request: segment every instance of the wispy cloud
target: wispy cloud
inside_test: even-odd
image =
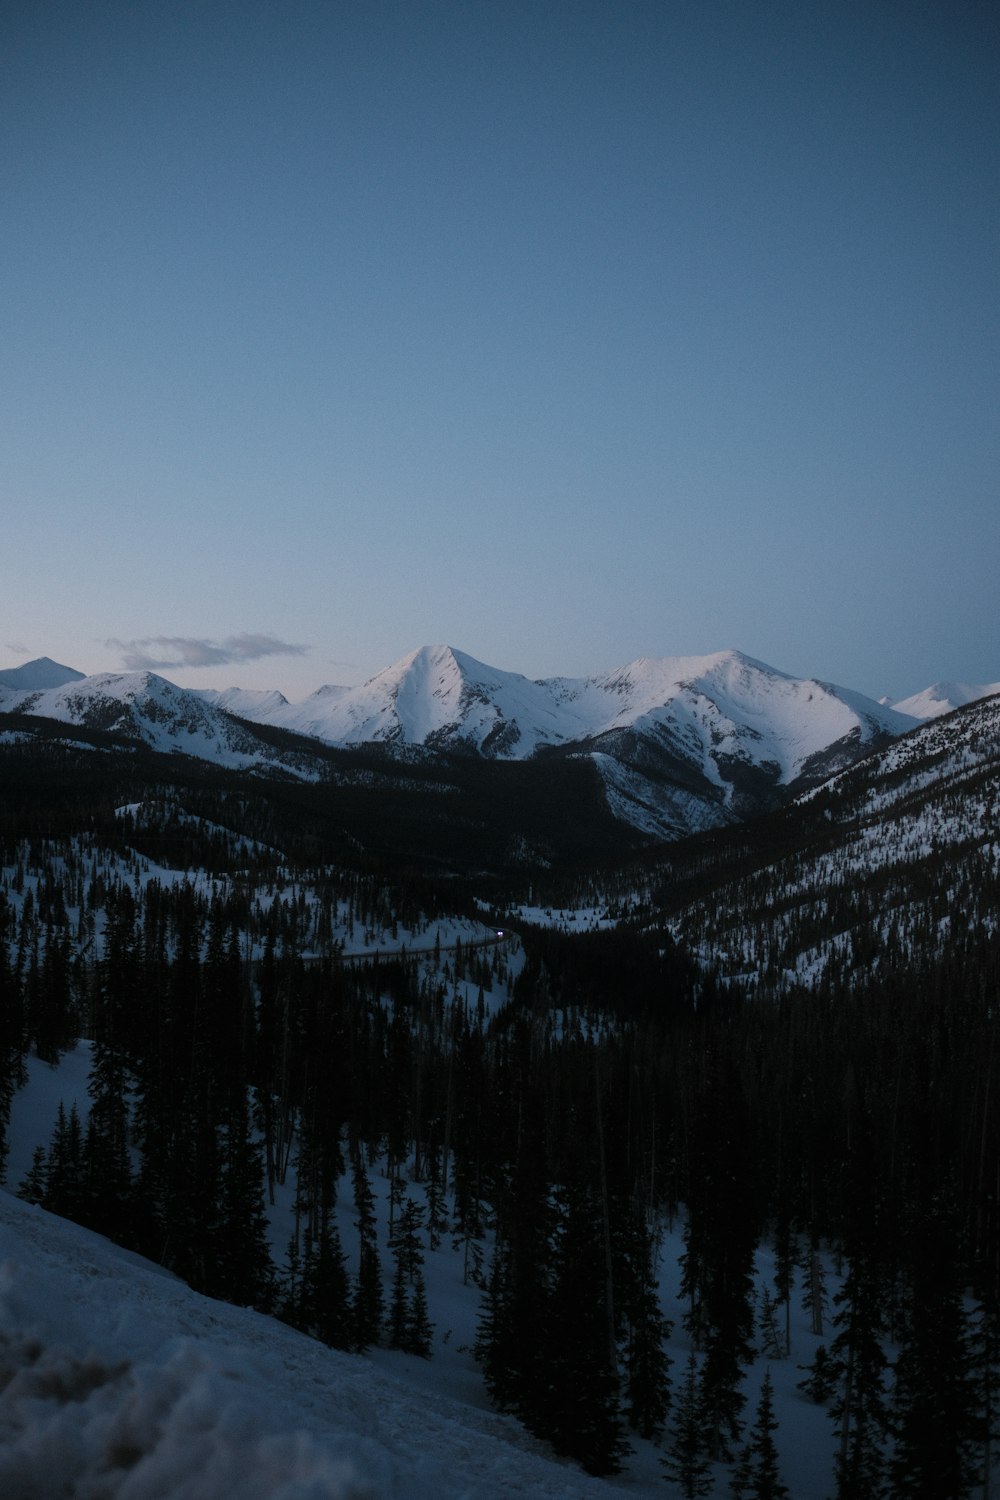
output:
[[[26,655],[30,648],[22,642],[5,642],[5,650],[15,655],[20,656]]]
[[[306,655],[310,648],[303,645],[288,643],[269,635],[243,633],[217,641],[201,638],[177,637],[156,637],[126,642],[112,638],[106,642],[107,646],[121,652],[125,669],[135,671],[210,667],[245,663],[273,655]]]

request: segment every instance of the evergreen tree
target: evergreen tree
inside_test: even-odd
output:
[[[53,1136],[46,1158],[44,1207],[49,1211],[77,1221],[86,1197],[86,1188],[82,1129],[76,1105],[72,1106],[68,1116],[60,1100]]]
[[[629,1426],[643,1438],[655,1439],[662,1433],[670,1403],[670,1360],[665,1346],[672,1327],[662,1314],[653,1258],[653,1241],[641,1209],[636,1209],[629,1217],[625,1258],[626,1272],[620,1298],[621,1313],[625,1326],[623,1357],[623,1402]]]
[[[235,1105],[226,1130],[221,1169],[221,1193],[212,1251],[213,1279],[218,1295],[238,1304],[266,1312],[273,1307],[276,1294],[276,1279],[270,1252],[268,1224],[264,1201],[264,1166],[262,1149],[252,1138],[248,1108]]]
[[[803,1290],[803,1308],[810,1313],[812,1334],[822,1338],[824,1332],[824,1318],[827,1308],[827,1297],[823,1267],[817,1243],[814,1239],[811,1245],[806,1266],[806,1272]]]
[[[691,1350],[687,1363],[685,1377],[674,1403],[673,1423],[666,1453],[661,1461],[667,1475],[679,1488],[684,1500],[698,1500],[712,1491],[713,1481],[708,1455],[710,1436],[705,1423],[700,1396],[700,1383],[695,1351]]]
[[[806,1372],[803,1380],[799,1382],[797,1387],[808,1399],[817,1404],[826,1404],[832,1397],[837,1387],[837,1375],[832,1361],[825,1346],[821,1344],[816,1350],[813,1360],[809,1366],[798,1367]]]
[[[504,1172],[499,1185],[495,1247],[475,1349],[492,1400],[499,1409],[517,1414],[532,1431],[537,1431],[550,1383],[545,1344],[553,1255],[553,1211],[543,1152],[538,1149],[538,1142],[545,1139],[538,1095],[532,1087],[525,1087],[512,1112],[516,1123],[515,1162],[508,1181]],[[517,1039],[518,1046],[528,1041],[522,1030]]]
[[[302,1266],[297,1326],[332,1347],[347,1350],[357,1347],[346,1263],[337,1229],[332,1217],[328,1215],[321,1225],[317,1239],[308,1246]]]
[[[778,1425],[774,1415],[773,1392],[769,1371],[765,1371],[753,1427],[740,1464],[739,1480],[735,1482],[732,1492],[735,1500],[787,1500],[789,1492],[779,1477],[777,1450],[773,1439]]]
[[[977,1440],[981,1435],[980,1401],[974,1374],[971,1347],[954,1251],[955,1215],[936,1203],[918,1224],[912,1239],[913,1269],[911,1299],[905,1334],[897,1361],[892,1417],[894,1448],[889,1467],[891,1500],[958,1500],[970,1492],[977,1473]]]
[[[8,1149],[8,1130],[13,1097],[26,1080],[24,1060],[25,1041],[21,989],[17,976],[10,962],[6,934],[9,917],[5,894],[0,890],[0,1181],[3,1181]]]
[[[359,1261],[352,1304],[352,1320],[354,1347],[360,1351],[378,1343],[384,1315],[384,1302],[379,1255],[375,1203],[361,1153],[357,1152],[352,1163],[354,1198],[357,1217],[355,1224],[359,1237]]]
[[[418,1271],[414,1278],[406,1327],[404,1349],[409,1353],[425,1358],[430,1358],[432,1351],[433,1329],[429,1317],[425,1285],[422,1271]]]
[[[31,1167],[17,1189],[17,1196],[27,1202],[41,1206],[45,1204],[47,1176],[47,1154],[44,1146],[38,1146],[34,1149]]]
[[[580,1184],[569,1185],[563,1192],[559,1227],[553,1258],[553,1275],[541,1348],[549,1380],[533,1430],[549,1438],[557,1452],[576,1458],[588,1472],[599,1476],[617,1473],[625,1451],[619,1401],[619,1383],[609,1336],[604,1250],[599,1208],[594,1195]]]
[[[692,1310],[685,1322],[704,1351],[701,1379],[703,1413],[711,1439],[712,1457],[726,1461],[741,1433],[740,1415],[746,1399],[739,1387],[752,1356],[750,1341],[753,1329],[753,1262],[756,1238],[749,1123],[742,1089],[727,1060],[711,1060],[692,1124],[692,1165],[683,1288],[692,1299]]]
[[[857,1253],[835,1302],[838,1309],[834,1322],[838,1331],[831,1347],[831,1359],[837,1378],[837,1394],[830,1413],[839,1431],[835,1470],[837,1500],[876,1500],[882,1490],[884,1471],[884,1439],[888,1422],[884,1377],[886,1360],[881,1340],[884,1330],[880,1292],[873,1266]]]

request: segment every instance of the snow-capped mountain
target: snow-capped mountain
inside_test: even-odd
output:
[[[56,662],[46,656],[28,662],[16,668],[0,670],[0,687],[7,687],[16,691],[25,690],[46,690],[83,680],[85,674]]]
[[[833,744],[851,735],[864,741],[913,727],[897,713],[860,695],[823,683],[795,679],[734,650],[701,657],[642,658],[610,673],[582,679],[558,678],[534,680],[489,666],[449,646],[424,646],[357,687],[324,687],[299,704],[282,704],[280,695],[212,694],[212,702],[245,716],[311,734],[338,745],[377,741],[474,750],[495,758],[524,759],[542,749],[590,743],[625,730],[658,731],[669,727],[681,754],[699,764],[729,756],[776,767],[781,782],[792,781]]]
[[[544,752],[592,754],[615,814],[653,834],[674,834],[724,822],[781,797],[781,789],[848,765],[869,747],[912,728],[915,721],[856,693],[817,681],[797,679],[733,650],[700,657],[643,658],[610,673],[584,678],[531,679],[489,666],[453,648],[444,645],[421,647],[358,687],[324,687],[297,705],[275,701],[281,695],[212,694],[212,701],[259,722],[275,724],[343,746],[375,742],[475,753],[489,758],[523,760]]]
[[[357,687],[325,686],[300,703],[289,703],[282,694],[241,689],[185,691],[150,673],[103,674],[42,691],[0,689],[0,712],[28,713],[122,733],[151,745],[233,765],[252,764],[264,752],[249,723],[282,728],[340,747],[380,745],[392,751],[407,747],[523,762],[542,755],[588,755],[602,780],[606,802],[616,817],[652,836],[669,837],[727,823],[785,800],[792,790],[838,771],[872,748],[911,729],[917,721],[861,695],[820,681],[794,678],[734,650],[696,657],[643,658],[609,673],[578,679],[562,677],[536,680],[489,666],[449,646],[424,646]]]
[[[919,693],[900,701],[894,705],[896,711],[920,720],[925,720],[942,716],[968,704],[1000,693],[1000,682],[986,685],[978,685],[956,682],[938,682]]]
[[[180,753],[234,768],[251,769],[283,762],[282,757],[226,714],[150,671],[79,676],[59,686],[34,689],[0,686],[0,713],[38,717],[97,730],[141,743],[158,752]]]

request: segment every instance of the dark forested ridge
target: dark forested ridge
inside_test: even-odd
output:
[[[617,864],[581,858],[582,833],[563,836],[561,865],[531,865],[531,901],[591,906],[615,925],[574,935],[515,914],[523,890],[510,864],[481,878],[452,862],[463,841],[445,819],[441,845],[411,856],[439,824],[389,787],[291,785],[36,741],[4,749],[0,823],[0,1124],[5,1124],[29,1051],[52,1061],[83,1035],[93,1055],[87,1119],[64,1113],[24,1183],[9,1186],[166,1264],[198,1289],[270,1311],[334,1346],[358,1351],[380,1342],[427,1356],[435,1319],[422,1274],[424,1251],[450,1237],[481,1300],[476,1356],[492,1401],[595,1474],[616,1471],[634,1434],[662,1444],[665,1493],[698,1494],[728,1482],[736,1495],[780,1494],[769,1384],[750,1411],[743,1376],[754,1360],[804,1359],[790,1344],[790,1305],[807,1302],[815,1335],[802,1377],[803,1398],[828,1406],[836,1459],[825,1493],[846,1497],[957,1497],[989,1492],[1000,1331],[1000,992],[994,771],[981,758],[939,793],[904,786],[927,765],[895,766],[891,783],[855,777],[777,819]],[[670,1225],[682,1227],[681,1316],[667,1324],[657,1282],[657,1244]],[[383,800],[381,833],[358,840],[344,811],[359,795]],[[497,812],[482,837],[508,849],[524,804]],[[390,1184],[390,1235],[378,1235],[370,1192],[375,1174]],[[498,903],[503,888],[502,939],[475,924],[475,898]],[[286,1188],[294,1189],[282,1255],[267,1227]],[[357,756],[350,773],[390,776],[384,761]],[[382,956],[347,965],[343,954],[380,944]],[[333,1210],[352,1204],[349,1248]],[[763,1246],[775,1273],[764,1285],[755,1258]],[[540,846],[525,815],[523,858]],[[390,773],[421,781],[421,765]]]

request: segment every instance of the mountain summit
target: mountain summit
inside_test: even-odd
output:
[[[40,657],[15,668],[0,670],[0,685],[19,691],[42,691],[60,687],[83,679],[85,674],[56,662],[47,657]]]

